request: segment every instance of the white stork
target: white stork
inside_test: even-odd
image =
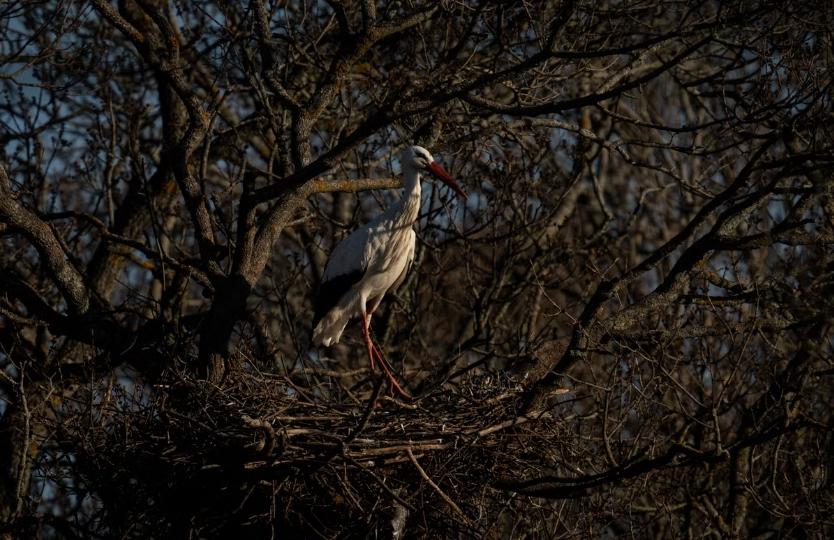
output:
[[[371,339],[369,328],[370,319],[387,291],[395,289],[403,282],[414,259],[416,236],[413,227],[421,207],[421,172],[427,171],[450,187],[465,201],[468,196],[442,166],[437,163],[426,149],[419,146],[410,146],[401,153],[404,193],[402,199],[373,220],[354,231],[334,248],[327,262],[315,304],[313,343],[327,347],[337,343],[350,319],[361,316],[363,334],[372,372],[376,357],[395,389],[402,395],[407,395],[396,381],[391,368]]]

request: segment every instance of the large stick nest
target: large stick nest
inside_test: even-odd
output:
[[[542,472],[540,463],[571,461],[571,446],[557,442],[571,440],[564,423],[556,418],[560,408],[522,414],[524,387],[509,377],[483,374],[435,388],[410,401],[391,398],[381,380],[371,378],[353,392],[328,383],[341,374],[309,369],[279,376],[240,370],[218,387],[180,374],[169,376],[171,382],[146,388],[113,380],[76,395],[77,412],[56,426],[59,441],[75,451],[82,475],[79,484],[102,497],[94,514],[113,533],[135,535],[187,533],[213,536],[238,531],[295,533],[329,538],[361,535],[401,536],[406,526],[409,534],[480,534],[513,526],[513,494],[494,487],[502,479]],[[153,523],[153,530],[128,530],[128,523]]]

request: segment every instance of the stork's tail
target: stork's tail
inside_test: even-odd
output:
[[[313,331],[313,344],[315,345],[328,347],[338,343],[345,328],[350,319],[348,311],[338,306],[332,309],[318,322]]]

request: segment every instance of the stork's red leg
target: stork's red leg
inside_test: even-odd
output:
[[[369,355],[371,371],[373,372],[375,367],[375,356],[379,361],[381,367],[391,383],[391,388],[404,397],[410,398],[411,397],[398,383],[391,367],[374,344],[370,335],[369,322],[369,316],[364,311],[362,314],[363,332],[363,336]]]
[[[370,369],[372,373],[375,369],[374,352],[375,348],[373,344],[370,336],[369,327],[369,320],[367,315],[363,310],[362,315],[363,331],[363,335],[368,353],[370,364]]]
[[[372,343],[373,351],[376,355],[379,363],[390,381],[392,390],[395,390],[400,396],[411,399],[411,397],[399,384],[394,374],[393,369],[388,362],[382,355],[378,348]]]

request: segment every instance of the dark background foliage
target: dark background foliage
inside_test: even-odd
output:
[[[255,537],[786,537],[826,537],[832,533],[832,415],[834,256],[832,9],[829,2],[582,1],[318,1],[185,2],[174,0],[16,0],[0,5],[0,516],[5,537],[218,537],[240,532]],[[348,232],[395,201],[401,147],[426,145],[471,194],[464,204],[441,186],[426,182],[413,272],[374,317],[374,334],[416,399],[394,400],[367,367],[356,328],[332,351],[309,347],[312,299],[330,249]]]

